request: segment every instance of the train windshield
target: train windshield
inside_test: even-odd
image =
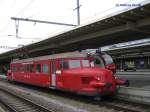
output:
[[[71,68],[69,69],[75,68],[88,67],[90,67],[90,63],[89,60],[62,60],[60,63],[60,69],[68,69]]]
[[[89,60],[70,60],[68,61],[69,67],[70,68],[81,68],[81,64],[82,62],[82,67],[90,67]]]
[[[113,64],[114,63],[110,55],[102,55],[103,58],[107,66],[107,64]]]
[[[81,65],[80,60],[70,60],[68,61],[69,67],[70,68],[81,68]]]
[[[103,58],[101,58],[98,56],[94,56],[94,66],[101,67],[103,68],[104,67],[104,63],[102,59]]]

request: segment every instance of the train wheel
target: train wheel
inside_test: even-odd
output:
[[[93,99],[97,101],[101,101],[101,97],[99,96],[95,96]]]

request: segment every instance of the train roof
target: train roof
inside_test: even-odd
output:
[[[88,53],[75,51],[76,52],[72,52],[62,53],[56,54],[44,56],[34,57],[35,58],[21,59],[23,60],[16,59],[11,62],[12,63],[19,63],[28,62],[40,60],[54,59],[65,58],[76,58],[83,57],[83,58],[88,56]]]

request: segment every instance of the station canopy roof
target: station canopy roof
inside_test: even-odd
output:
[[[9,60],[13,57],[22,56],[22,55],[26,55],[30,57],[35,57],[41,55],[47,55],[49,54],[62,52],[79,50],[89,48],[94,48],[102,46],[109,45],[117,43],[130,41],[133,40],[141,39],[150,37],[150,3],[146,3],[146,4],[140,7],[123,12],[119,12],[100,19],[87,24],[76,27],[68,31],[61,33],[42,41],[25,46],[2,54],[0,54],[0,61]]]

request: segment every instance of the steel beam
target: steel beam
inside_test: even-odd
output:
[[[64,23],[57,22],[53,22],[40,20],[33,19],[23,18],[11,17],[12,20],[27,21],[32,22],[44,23],[47,24],[53,24],[57,25],[70,26],[76,26],[78,25]]]

